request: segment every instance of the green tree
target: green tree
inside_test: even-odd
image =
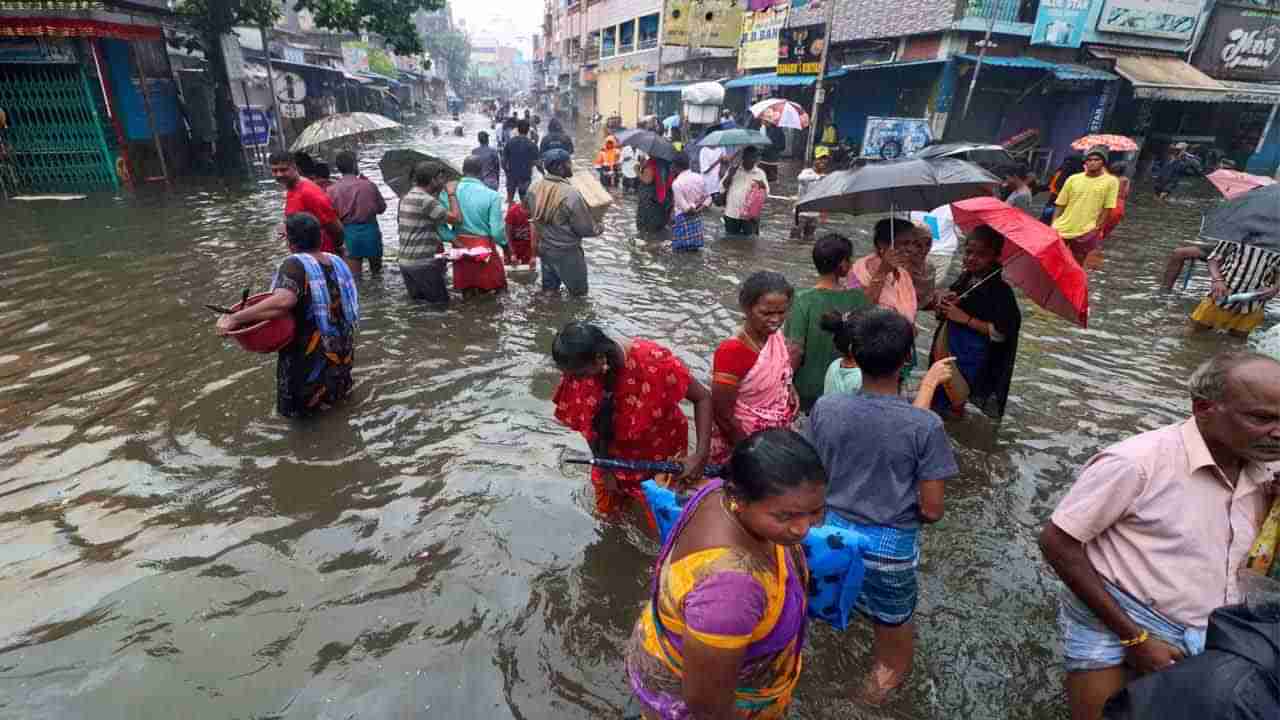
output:
[[[228,173],[244,173],[242,149],[236,128],[237,111],[232,99],[225,58],[220,40],[237,26],[270,27],[280,18],[282,5],[273,0],[179,0],[176,10],[197,33],[188,43],[188,47],[202,50],[207,60],[214,88],[215,119],[218,138],[215,160],[219,168]],[[375,33],[386,39],[387,46],[400,55],[422,53],[423,47],[412,18],[418,10],[434,11],[444,6],[444,0],[295,0],[295,9],[310,11],[318,27],[334,31],[358,33],[364,31]]]
[[[457,93],[461,94],[468,83],[469,60],[471,51],[470,41],[463,32],[456,30],[446,32],[429,34],[424,39],[426,48],[435,62],[444,62],[447,67],[448,80]]]

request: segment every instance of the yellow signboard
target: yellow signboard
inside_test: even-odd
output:
[[[773,68],[778,63],[779,35],[785,24],[790,4],[783,3],[772,8],[760,11],[743,13],[738,51],[738,70]]]
[[[664,0],[663,45],[714,48],[736,48],[739,44],[744,3],[739,0]]]

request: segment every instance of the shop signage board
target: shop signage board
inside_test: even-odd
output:
[[[663,44],[677,46],[732,48],[739,46],[745,3],[735,0],[664,0]]]
[[[249,146],[264,145],[269,144],[270,122],[268,114],[263,108],[256,106],[245,106],[240,108],[240,126],[242,143]]]
[[[779,37],[777,52],[777,75],[815,75],[819,73],[826,36],[825,25],[817,24],[783,29]]]
[[[1089,14],[1096,0],[1041,0],[1031,38],[1031,44],[1061,47],[1080,48]]]
[[[1213,77],[1225,79],[1280,81],[1280,11],[1249,7],[1217,5],[1210,28],[1201,41],[1196,65]]]
[[[1199,17],[1203,8],[1204,0],[1105,0],[1097,28],[1100,32],[1120,33],[1150,37],[1189,41],[1193,38]]]
[[[779,36],[785,24],[789,8],[785,5],[780,5],[773,8],[756,12],[743,12],[742,18],[737,67],[741,70],[772,68],[777,64],[779,56]]]

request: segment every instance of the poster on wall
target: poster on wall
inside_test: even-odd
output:
[[[1280,11],[1220,5],[1215,9],[1211,27],[1201,41],[1195,65],[1215,78],[1280,81]]]
[[[825,25],[818,24],[784,29],[780,35],[778,44],[777,75],[814,75],[819,72],[825,42]]]
[[[868,116],[862,144],[861,156],[866,157],[892,159],[913,155],[921,150],[933,138],[926,118],[913,118]]]
[[[779,36],[787,19],[788,8],[785,4],[765,11],[743,13],[738,51],[738,70],[772,68],[777,64],[779,55]]]
[[[664,0],[664,45],[724,48],[735,48],[739,46],[743,19],[743,4],[736,0]]]
[[[1061,47],[1077,48],[1081,46],[1084,31],[1094,0],[1041,0],[1031,38],[1031,44]]]
[[[1101,32],[1120,33],[1178,40],[1191,40],[1205,0],[1106,0],[1096,28]]]

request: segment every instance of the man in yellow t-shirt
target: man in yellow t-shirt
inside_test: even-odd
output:
[[[1094,146],[1085,157],[1085,172],[1070,177],[1057,196],[1052,227],[1061,234],[1077,261],[1083,264],[1086,256],[1101,245],[1101,230],[1109,213],[1117,204],[1119,189],[1118,179],[1106,172],[1108,148],[1102,146]]]

